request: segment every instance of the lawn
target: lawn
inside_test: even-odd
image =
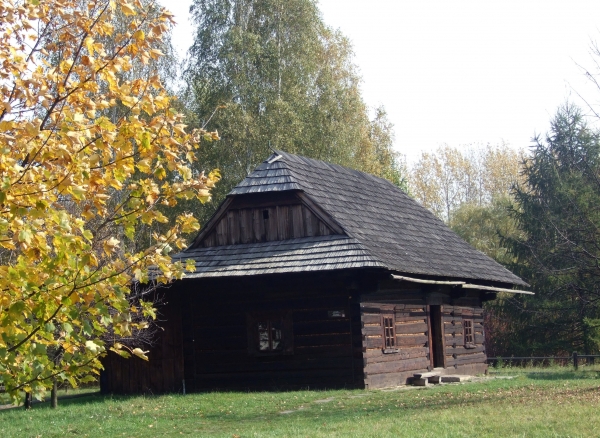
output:
[[[39,404],[29,411],[19,408],[0,411],[0,437],[133,436],[263,437],[397,437],[597,437],[600,432],[600,370],[585,367],[576,372],[570,369],[557,367],[548,369],[506,369],[491,372],[491,378],[475,382],[428,387],[420,389],[307,391],[242,393],[234,392],[144,397],[90,396],[62,401],[56,411],[44,404]]]

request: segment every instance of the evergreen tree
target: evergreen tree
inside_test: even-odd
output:
[[[560,110],[552,122],[550,131],[544,142],[538,137],[531,157],[525,164],[524,171],[525,183],[515,189],[516,207],[512,212],[525,237],[506,239],[517,259],[514,268],[531,284],[537,295],[533,297],[522,297],[514,301],[519,311],[513,325],[513,341],[532,352],[567,352],[573,349],[587,353],[598,350],[598,330],[600,319],[600,139],[597,132],[586,125],[579,109],[568,105]]]
[[[324,25],[315,0],[195,0],[191,10],[197,31],[193,45],[190,49],[185,74],[188,87],[184,100],[195,126],[219,130],[222,141],[199,150],[199,161],[209,168],[220,168],[223,178],[214,194],[218,201],[270,153],[270,147],[367,171],[400,182],[398,161],[392,150],[391,127],[383,112],[379,112],[377,120],[371,125],[359,88],[360,79],[352,62],[352,50],[349,41],[338,32]]]

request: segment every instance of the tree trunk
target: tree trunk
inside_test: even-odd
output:
[[[57,393],[57,382],[56,378],[54,378],[51,392],[51,408],[56,408],[58,404]]]
[[[26,392],[25,395],[25,399],[24,406],[26,410],[31,409],[32,407],[32,396],[31,392]]]

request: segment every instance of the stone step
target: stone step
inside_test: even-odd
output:
[[[417,373],[413,374],[416,379],[425,379],[436,376],[440,376],[440,372],[433,371],[431,372],[421,373]]]

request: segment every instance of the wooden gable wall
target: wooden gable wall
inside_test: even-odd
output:
[[[271,193],[259,195],[244,195],[231,199],[207,226],[206,231],[201,234],[194,247],[205,247],[284,240],[306,237],[323,236],[344,233],[341,229],[326,219],[323,213],[317,206],[308,204],[308,200],[302,198],[295,193]]]

